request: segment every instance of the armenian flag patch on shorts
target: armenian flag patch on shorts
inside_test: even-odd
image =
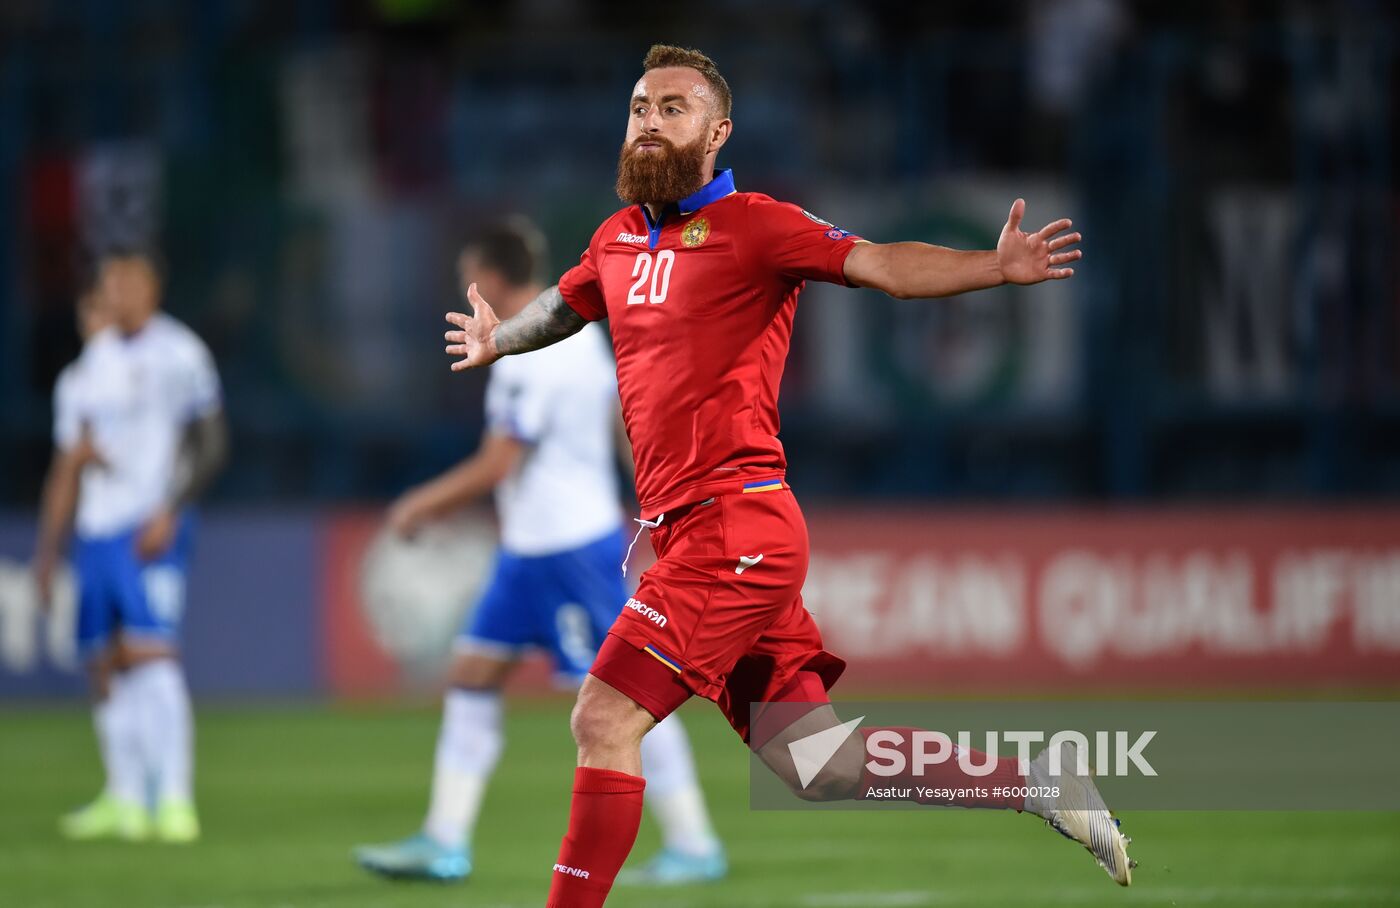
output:
[[[679,663],[673,659],[661,653],[654,645],[648,644],[643,648],[645,652],[651,655],[676,673],[681,673],[682,669]]]

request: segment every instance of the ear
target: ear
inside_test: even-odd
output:
[[[733,126],[732,120],[725,118],[712,124],[710,128],[710,138],[707,153],[713,154],[723,146],[731,134]]]

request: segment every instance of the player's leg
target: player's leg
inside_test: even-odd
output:
[[[800,672],[788,688],[773,695],[770,705],[758,716],[755,750],[765,764],[800,798],[811,801],[864,800],[872,789],[896,789],[910,792],[905,799],[935,805],[1025,810],[1025,796],[991,794],[995,789],[1025,789],[1026,777],[1018,773],[1016,759],[999,758],[977,751],[967,751],[973,766],[991,766],[990,773],[976,776],[964,772],[956,759],[915,769],[913,754],[915,728],[855,727],[844,724],[829,703],[815,704],[809,697],[813,691],[823,691],[814,673]],[[866,740],[882,732],[896,732],[887,748],[901,752],[906,770],[895,776],[881,775],[868,766]],[[844,730],[839,745],[814,776],[806,776],[816,766],[805,761],[803,742],[812,741],[813,753],[824,755],[835,742],[822,743],[812,737],[839,729]],[[944,799],[922,794],[921,790],[986,790],[987,794],[968,793]]]
[[[571,716],[571,727],[578,750],[568,829],[554,867],[547,908],[596,908],[603,905],[618,873],[634,843],[640,824],[646,783],[641,774],[641,740],[657,721],[651,712],[623,692],[591,673],[584,681]],[[617,638],[609,636],[598,661],[607,662],[609,644]],[[628,653],[634,657],[638,651],[621,643]],[[672,709],[685,699],[678,696]]]
[[[103,792],[92,803],[61,818],[60,827],[64,835],[75,840],[114,837],[137,841],[149,835],[149,822],[144,805],[144,766],[140,755],[137,723],[140,717],[136,716],[122,669],[114,624],[114,606],[110,593],[112,543],[79,539],[73,547],[79,594],[77,632],[79,652],[83,655],[92,693],[94,726],[106,777]]]
[[[897,798],[929,805],[1024,810],[1046,819],[1051,826],[1087,848],[1115,881],[1127,886],[1132,865],[1126,854],[1126,841],[1086,773],[1055,780],[1047,777],[1048,752],[1042,753],[1023,775],[1015,757],[1000,757],[969,749],[952,759],[929,763],[917,761],[919,728],[856,727],[842,722],[827,700],[827,690],[834,679],[815,624],[798,599],[787,615],[766,632],[731,675],[723,704],[736,714],[731,719],[766,765],[801,799],[817,801]],[[902,760],[889,762],[869,759],[869,741],[879,735],[882,750],[898,752]],[[1027,792],[1055,785],[1063,794],[1058,800],[1029,797]],[[738,704],[750,704],[754,712],[752,729],[748,717]],[[964,770],[964,761],[980,769],[976,775]],[[904,768],[892,776],[885,769],[897,765]],[[810,668],[827,669],[825,679]],[[1076,755],[1069,753],[1064,762],[1071,763]],[[777,673],[765,676],[771,665]]]
[[[1123,835],[1084,766],[1075,767],[1080,755],[1067,742],[1056,758],[1070,772],[1049,774],[1050,750],[1043,751],[1030,765],[1028,774],[1021,774],[1016,758],[967,750],[957,758],[915,768],[916,736],[922,729],[868,726],[856,728],[842,722],[826,699],[824,687],[813,672],[799,672],[788,686],[765,697],[766,704],[755,719],[753,745],[760,758],[800,798],[813,801],[848,800],[892,800],[891,792],[902,793],[897,799],[938,806],[1012,809],[1040,816],[1056,831],[1085,847],[1109,875],[1121,885],[1130,885],[1133,862],[1127,857],[1128,838]],[[882,733],[888,738],[880,747],[899,752],[904,769],[893,776],[879,771],[878,761],[868,759],[867,740]],[[962,770],[962,759],[990,771],[975,776]],[[1054,790],[1057,797],[1027,797],[1027,792]],[[958,794],[934,795],[939,790]],[[833,737],[841,743],[832,750]]]
[[[669,715],[644,737],[641,744],[646,806],[661,827],[663,849],[639,867],[619,875],[618,883],[642,885],[676,885],[721,879],[727,872],[727,860],[708,815],[686,732],[678,716]],[[582,684],[600,646],[627,599],[627,588],[619,567],[625,556],[626,540],[619,530],[580,548],[543,559],[555,581],[558,602],[551,625],[542,629],[541,644],[550,646],[561,681]]]
[[[663,720],[694,693],[713,699],[723,692],[725,675],[781,609],[797,595],[806,569],[806,549],[787,540],[793,534],[805,536],[796,509],[781,505],[739,506],[723,496],[673,510],[651,535],[659,557],[607,635],[582,690],[571,721],[580,753],[569,826],[554,872],[549,905],[558,908],[586,908],[602,904],[635,838],[646,783],[641,777],[641,741],[654,722]],[[753,564],[744,558],[762,552],[765,570],[744,572]],[[762,512],[768,520],[751,521],[751,512]]]
[[[352,855],[363,868],[386,877],[429,879],[445,883],[465,879],[473,870],[470,844],[484,794],[504,746],[502,687],[532,636],[531,605],[535,597],[529,561],[501,551],[482,597],[467,616],[455,644],[435,753],[430,801],[422,829],[407,838],[387,843],[357,846]]]
[[[128,666],[123,678],[135,717],[140,751],[149,776],[153,780],[156,806],[154,832],[161,841],[186,844],[198,839],[200,831],[193,795],[193,713],[184,673],[174,644],[149,638],[140,638],[124,642],[123,649]]]
[[[430,805],[424,824],[424,833],[447,849],[464,849],[472,839],[484,793],[504,747],[502,687],[518,660],[514,649],[486,649],[478,646],[460,648],[454,656],[449,679],[450,686],[444,695],[443,716],[437,743]]]
[[[515,649],[487,650],[479,644],[469,647],[460,646],[453,657],[435,752],[429,805],[421,831],[404,839],[381,844],[358,846],[353,853],[357,862],[366,869],[388,878],[412,878],[448,882],[463,880],[472,872],[470,845],[483,798],[504,745],[501,687],[517,663]]]
[[[1024,809],[1024,797],[1000,794],[1000,789],[1025,788],[1025,777],[1019,774],[1016,761],[969,751],[974,766],[991,768],[987,774],[975,776],[962,772],[959,760],[951,760],[914,770],[912,729],[847,726],[836,747],[836,738],[813,738],[814,754],[837,747],[815,776],[805,775],[816,767],[799,765],[804,755],[800,742],[828,732],[839,737],[842,724],[826,695],[845,665],[824,651],[820,631],[798,595],[754,643],[726,680],[726,696],[720,700],[731,722],[768,767],[799,797],[811,801],[863,799],[872,788],[909,790],[911,800],[969,807]],[[893,778],[876,774],[866,767],[866,740],[883,731],[899,731],[898,741],[887,745],[904,753],[906,772]],[[986,795],[964,794],[949,800],[924,799],[920,792],[936,789],[986,791]]]
[[[688,736],[679,716],[673,713],[656,725],[641,742],[643,773],[647,783],[644,803],[661,828],[663,848],[641,866],[624,872],[617,878],[620,885],[679,885],[723,879],[728,873],[727,857],[711,821],[697,772]]]
[[[193,750],[194,734],[192,705],[176,642],[186,603],[186,568],[193,532],[191,517],[184,516],[171,549],[149,562],[140,561],[131,542],[122,565],[117,589],[122,631],[122,649],[127,667],[123,677],[136,712],[142,752],[153,781],[156,804],[154,830],[157,839],[172,843],[195,842],[201,833],[193,795]]]

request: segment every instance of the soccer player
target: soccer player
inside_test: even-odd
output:
[[[579,752],[569,824],[553,874],[549,908],[601,906],[634,840],[645,782],[640,773],[639,747],[650,728],[694,694],[715,701],[744,741],[800,796],[811,799],[859,798],[875,786],[865,779],[864,738],[882,730],[871,728],[850,736],[810,784],[803,787],[787,744],[839,724],[826,696],[845,664],[823,648],[820,632],[799,597],[809,558],[805,522],[784,479],[785,458],[778,434],[777,397],[799,292],[807,279],[874,288],[899,298],[936,298],[1004,284],[1069,278],[1079,254],[1069,220],[1058,220],[1033,233],[1021,231],[1025,202],[1015,200],[995,250],[965,252],[915,242],[869,243],[791,204],[737,189],[732,171],[715,169],[717,155],[732,132],[730,89],[711,60],[697,51],[655,45],[630,96],[616,187],[625,207],[601,223],[577,265],[521,311],[502,322],[476,286],[468,290],[474,314],[448,313],[447,351],[460,371],[555,343],[609,317],[625,423],[633,446],[640,505],[659,559],[610,631],[578,696],[571,723]],[[994,759],[993,774],[979,779],[992,796],[960,798],[958,805],[1028,810],[1087,848],[1118,883],[1130,882],[1125,840],[1089,779],[1075,775],[1064,780],[1065,801],[996,796],[996,788],[1025,786],[1016,761]],[[750,728],[750,705],[807,704],[787,726]],[[957,767],[939,764],[917,779],[879,779],[879,786],[940,786]],[[1043,778],[1045,752],[1030,766],[1030,782]]]
[[[217,373],[208,349],[188,327],[160,312],[161,280],[152,257],[139,253],[108,254],[100,261],[96,287],[81,301],[80,316],[90,330],[103,318],[111,322],[90,335],[78,359],[61,374],[55,393],[55,453],[44,491],[35,561],[36,583],[45,602],[71,517],[76,509],[74,560],[78,583],[78,644],[91,678],[97,735],[107,777],[105,789],[93,803],[61,818],[60,831],[70,839],[120,838],[185,843],[197,840],[200,830],[192,793],[192,715],[176,645],[193,532],[190,507],[220,469],[227,450]]]
[[[358,848],[354,856],[363,867],[386,876],[458,881],[472,872],[470,841],[484,791],[503,748],[501,689],[526,647],[538,647],[550,653],[561,681],[576,687],[583,681],[600,644],[627,597],[622,572],[625,550],[616,473],[617,396],[615,372],[604,331],[594,326],[530,358],[502,361],[492,369],[486,396],[488,428],[476,453],[455,467],[400,497],[390,509],[389,524],[404,536],[494,490],[501,529],[501,546],[492,578],[456,643],[436,751],[429,808],[421,832],[400,842]],[[648,801],[662,828],[664,847],[649,863],[631,872],[632,882],[665,885],[721,879],[727,862],[705,808],[686,735],[677,716],[662,721],[642,744],[641,759],[651,785]],[[539,296],[538,268],[546,259],[542,234],[518,219],[487,231],[458,258],[461,287],[484,287],[508,314]]]

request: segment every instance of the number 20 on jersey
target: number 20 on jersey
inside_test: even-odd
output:
[[[646,303],[659,304],[664,302],[668,293],[671,274],[675,258],[674,250],[664,249],[656,253],[654,261],[651,252],[639,252],[632,268],[632,276],[635,280],[629,291],[627,299],[628,306]]]

